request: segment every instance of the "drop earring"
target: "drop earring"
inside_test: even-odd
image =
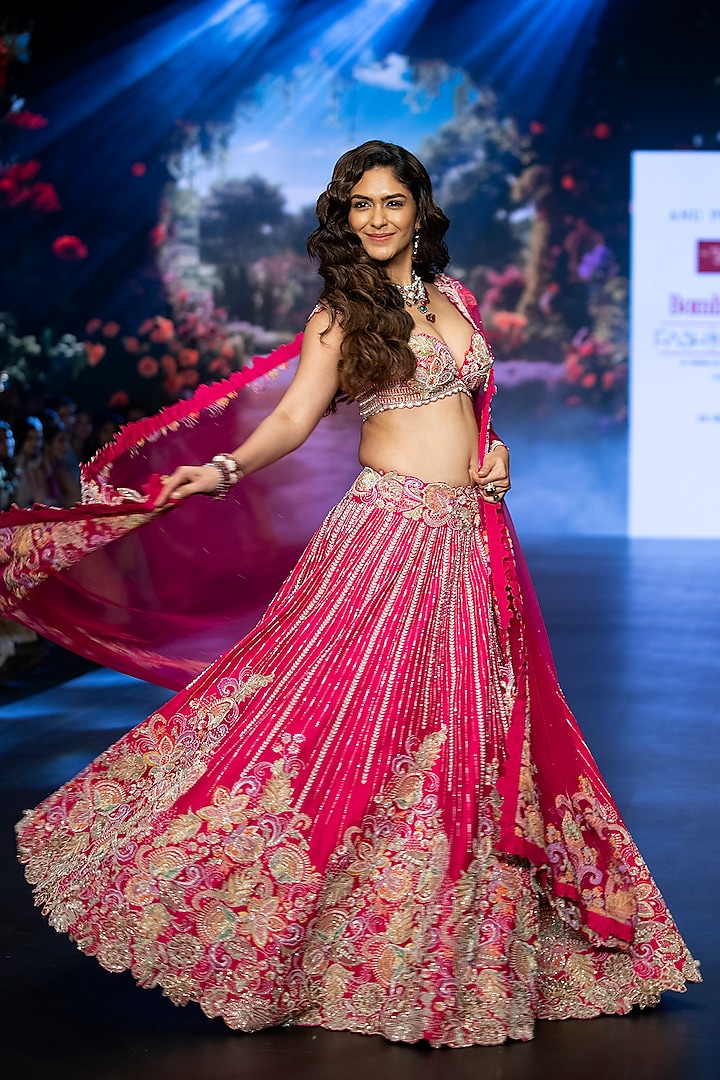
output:
[[[419,230],[416,229],[414,233],[412,249],[412,253],[413,259],[416,259],[418,253],[419,245]]]

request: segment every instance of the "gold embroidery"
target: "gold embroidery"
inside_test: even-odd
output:
[[[154,512],[134,512],[93,523],[92,528],[88,523],[55,521],[0,530],[0,562],[4,563],[3,580],[9,592],[19,600],[49,576],[73,565],[92,551],[127,533],[150,518]]]
[[[493,844],[499,803],[495,794],[482,806],[471,861],[456,881],[449,874],[448,839],[437,797],[437,775],[446,747],[445,729],[410,742],[362,823],[347,830],[321,875],[309,856],[310,819],[294,808],[301,767],[302,737],[284,735],[274,748],[275,759],[259,764],[230,787],[216,786],[204,805],[172,815],[167,792],[184,788],[183,775],[195,775],[219,731],[232,715],[216,699],[199,697],[192,728],[156,721],[131,734],[20,824],[20,851],[54,926],[69,931],[81,947],[113,972],[129,968],[143,986],[159,985],[178,1004],[197,999],[206,1013],[244,1030],[285,1022],[384,1034],[389,1039],[459,1045],[531,1038],[535,1017],[589,1016],[653,1003],[664,988],[680,989],[697,971],[630,839],[619,840],[622,856],[631,867],[638,904],[636,938],[629,948],[598,947],[569,925],[558,902],[540,888],[526,862],[497,853]],[[567,815],[594,814],[591,787],[584,781],[564,809]],[[248,672],[225,688],[237,700],[263,677]],[[563,817],[563,834],[576,844],[580,835]],[[612,888],[602,894],[606,909],[617,900]]]

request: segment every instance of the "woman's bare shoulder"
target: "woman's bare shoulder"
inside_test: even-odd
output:
[[[343,335],[337,318],[333,318],[332,313],[323,304],[317,304],[308,318],[304,334],[304,339],[309,342],[320,342],[326,346],[337,347],[341,344]]]

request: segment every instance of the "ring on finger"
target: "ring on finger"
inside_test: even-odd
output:
[[[486,494],[490,495],[494,495],[497,489],[495,483],[492,481],[486,485],[485,490]]]

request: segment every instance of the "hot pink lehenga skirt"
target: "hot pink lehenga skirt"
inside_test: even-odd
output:
[[[205,1012],[245,1031],[286,1022],[381,1034],[390,1039],[462,1046],[532,1038],[535,1018],[589,1017],[656,1003],[662,989],[680,989],[698,973],[575,728],[565,726],[556,738],[570,778],[566,790],[552,790],[555,774],[534,755],[527,721],[517,725],[532,685],[532,651],[523,662],[499,613],[482,503],[474,491],[366,469],[321,526],[256,628],[169,702],[23,819],[18,828],[21,858],[49,919],[110,971],[129,969],[143,986],[160,986],[175,1003],[198,1001]]]

